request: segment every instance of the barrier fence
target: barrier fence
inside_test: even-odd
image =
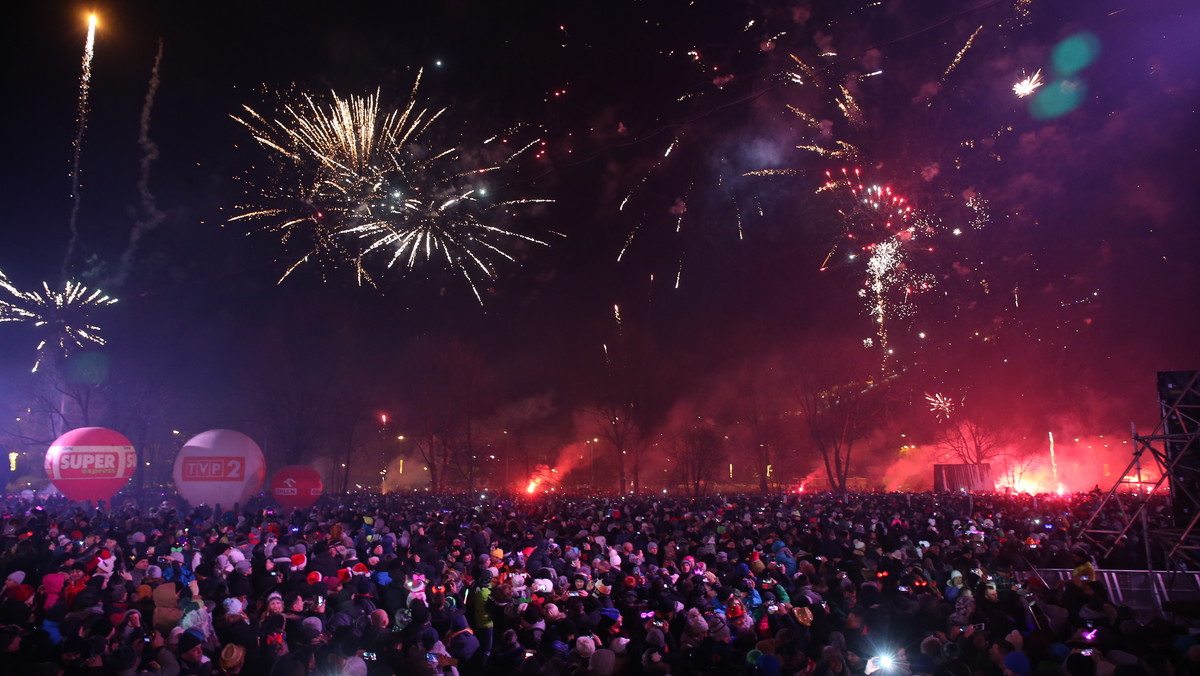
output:
[[[1179,602],[1200,602],[1200,572],[1185,571],[1097,570],[1099,581],[1104,585],[1110,597],[1119,605],[1125,605],[1137,611],[1160,612],[1163,603],[1170,601]],[[1061,580],[1070,580],[1072,571],[1068,569],[1036,569],[1049,585],[1054,586]]]

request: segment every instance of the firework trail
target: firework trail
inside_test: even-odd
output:
[[[362,280],[373,281],[365,264],[368,258],[383,255],[385,270],[399,264],[410,270],[424,264],[442,265],[462,276],[482,304],[478,281],[495,277],[494,259],[515,260],[501,245],[514,241],[545,245],[541,240],[493,225],[482,219],[488,212],[507,213],[514,207],[551,202],[543,199],[517,199],[486,203],[487,187],[479,182],[480,175],[500,169],[539,143],[531,143],[494,166],[462,168],[458,148],[436,148],[426,132],[446,111],[421,108],[416,95],[420,73],[405,109],[382,109],[378,91],[372,96],[339,97],[334,91],[327,101],[305,94],[300,103],[283,105],[277,118],[269,120],[247,106],[245,117],[235,117],[272,156],[281,178],[262,184],[255,201],[229,221],[266,220],[265,230],[279,234],[283,245],[300,245],[300,253],[279,281],[309,260],[350,265]]]
[[[942,77],[943,81],[952,73],[959,64],[965,54],[971,47],[974,40],[984,26],[980,25],[972,34],[968,39],[963,47],[957,54],[947,68]]]
[[[1059,485],[1059,475],[1053,433],[1048,431],[1049,441],[1049,453],[1051,461],[1053,479],[1056,485]]]
[[[69,237],[61,274],[65,281],[78,236],[77,221],[81,198],[80,173],[81,155],[88,114],[88,98],[90,89],[91,67],[94,54],[94,40],[97,18],[93,13],[89,18],[89,26],[82,63],[78,111],[78,124],[77,133],[73,146],[74,150],[71,192],[73,203],[69,219]]]
[[[163,44],[160,38],[140,121],[138,144],[142,151],[142,156],[138,186],[141,201],[142,219],[134,224],[126,250],[122,254],[118,270],[110,283],[116,285],[123,284],[131,268],[136,248],[142,235],[160,225],[165,218],[165,213],[157,208],[156,201],[149,187],[150,168],[152,163],[159,158],[159,149],[149,136],[151,114],[160,80],[160,65],[163,53]]]
[[[28,322],[46,334],[36,347],[37,357],[32,370],[36,373],[44,359],[51,356],[66,357],[75,348],[90,344],[103,345],[107,342],[100,334],[101,328],[93,323],[90,314],[93,309],[114,304],[118,301],[99,290],[91,290],[78,282],[66,281],[61,292],[53,290],[43,281],[43,292],[19,290],[0,270],[0,289],[7,297],[0,296],[0,322]]]

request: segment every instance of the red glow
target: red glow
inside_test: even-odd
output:
[[[537,485],[537,481],[530,481],[526,488],[526,492],[529,494],[535,493]]]

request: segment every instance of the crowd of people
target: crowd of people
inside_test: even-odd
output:
[[[99,510],[57,500],[8,499],[4,505],[0,646],[10,673],[40,676],[257,676],[453,674],[608,675],[620,674],[1007,675],[1200,674],[1200,645],[1180,621],[1139,618],[1109,597],[1098,578],[1092,552],[1077,540],[1077,528],[1095,497],[893,494],[490,500],[464,496],[368,495],[325,497],[313,508],[286,513],[255,502],[241,509],[128,504]],[[1043,568],[1071,569],[1067,576],[1042,575]]]

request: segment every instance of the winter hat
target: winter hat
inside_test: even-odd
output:
[[[307,617],[302,621],[299,636],[301,642],[310,643],[319,637],[323,631],[323,623],[319,617]]]
[[[590,636],[581,636],[576,639],[575,646],[576,650],[583,659],[589,659],[596,653],[596,645]]]
[[[1019,676],[1030,676],[1032,669],[1029,658],[1021,651],[1014,651],[1005,656],[1003,662],[1003,666]]]
[[[596,650],[589,662],[589,673],[595,676],[612,676],[615,669],[616,656],[612,650],[602,649]]]
[[[244,610],[243,605],[238,598],[232,597],[234,598],[228,598],[223,601],[223,606],[226,614],[239,614]]]
[[[724,619],[719,615],[715,615],[708,620],[708,632],[710,637],[714,640],[720,642],[728,642],[730,638],[730,630]]]
[[[187,652],[202,644],[203,638],[199,633],[190,629],[183,632],[179,637],[178,647],[180,654]]]
[[[689,609],[686,621],[687,629],[698,636],[705,636],[708,632],[708,624],[698,609],[693,607]]]
[[[767,654],[761,656],[756,665],[755,673],[762,674],[769,676],[778,676],[781,672],[781,665],[778,659],[773,655]]]
[[[249,596],[252,592],[251,586],[249,580],[244,576],[239,575],[230,579],[228,583],[230,596]]]

